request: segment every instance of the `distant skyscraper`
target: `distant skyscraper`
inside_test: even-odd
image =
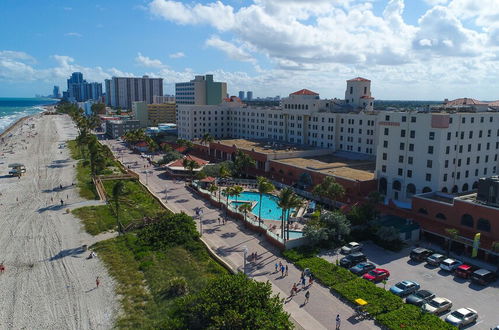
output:
[[[247,100],[250,101],[253,99],[253,92],[251,91],[247,91]]]
[[[189,82],[175,83],[175,96],[177,104],[206,105],[220,105],[225,97],[226,99],[227,91],[227,84],[224,82],[215,82],[213,79],[213,75],[208,75],[204,76],[195,76],[195,79]]]
[[[245,94],[245,92],[243,91],[239,91],[239,98],[240,100],[244,100]]]
[[[67,81],[67,97],[69,101],[78,102],[84,102],[88,100],[97,100],[101,98],[102,94],[102,84],[94,82],[95,83],[89,83],[83,79],[83,74],[80,72],[74,72],[71,76]]]
[[[56,98],[60,98],[61,94],[60,96],[60,90],[59,86],[54,86],[53,89],[53,97]]]
[[[147,104],[153,104],[153,97],[157,95],[163,95],[163,78],[150,78],[146,76],[141,77],[112,77],[112,79],[105,81],[106,91],[106,101],[110,106],[128,109],[132,109],[132,103],[138,101],[143,101]]]

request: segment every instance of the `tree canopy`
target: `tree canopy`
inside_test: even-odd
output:
[[[328,210],[322,213],[318,219],[312,219],[304,226],[304,236],[310,240],[312,244],[321,244],[330,246],[341,241],[346,235],[350,234],[350,223],[342,213],[338,211],[329,212]]]
[[[173,323],[172,328],[179,329],[292,329],[292,324],[287,313],[283,309],[283,305],[278,296],[272,294],[271,284],[259,282],[249,279],[243,274],[236,275],[222,275],[211,281],[204,289],[197,293],[179,299],[172,313]]]

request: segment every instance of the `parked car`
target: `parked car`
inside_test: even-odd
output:
[[[449,258],[446,259],[441,262],[440,267],[443,270],[451,272],[455,270],[456,268],[462,264],[463,264],[461,261]]]
[[[349,268],[361,262],[363,262],[367,261],[367,257],[362,253],[360,252],[356,252],[348,255],[347,256],[340,259],[340,265],[343,267]]]
[[[427,312],[434,314],[440,314],[447,311],[452,307],[452,303],[449,299],[440,297],[436,297],[431,300],[423,305],[421,308]]]
[[[478,313],[474,310],[470,308],[461,308],[453,312],[446,317],[445,321],[459,328],[460,328],[467,325],[477,321],[478,317]]]
[[[376,265],[372,264],[374,263],[366,262],[362,262],[348,269],[356,275],[360,276],[365,274],[370,271],[376,268]]]
[[[414,305],[420,307],[424,304],[435,298],[435,294],[430,291],[426,290],[419,290],[410,295],[406,298],[406,303]]]
[[[360,243],[354,242],[350,242],[342,247],[341,249],[341,253],[344,254],[348,255],[348,254],[356,252],[360,252],[362,250],[362,246]]]
[[[433,254],[433,252],[427,249],[419,247],[415,248],[410,252],[410,259],[413,260],[418,261],[422,261],[426,260],[426,258]]]
[[[399,282],[390,288],[390,292],[402,297],[410,294],[416,291],[420,288],[420,286],[417,282],[411,281],[405,280],[407,281],[403,281]]]
[[[482,285],[486,285],[493,282],[497,279],[497,275],[493,272],[486,269],[478,269],[471,274],[471,281]]]
[[[463,265],[459,265],[455,270],[454,274],[455,276],[467,279],[471,277],[472,273],[478,268],[467,264],[461,264]]]
[[[446,259],[446,256],[445,256],[441,254],[435,253],[427,257],[426,262],[431,265],[434,266],[438,266],[440,265],[442,261]]]
[[[379,282],[389,278],[390,274],[388,270],[379,268],[370,271],[362,276],[362,278],[373,282]]]

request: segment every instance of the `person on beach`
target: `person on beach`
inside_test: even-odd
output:
[[[64,201],[62,199],[60,201],[62,207],[64,205]]]
[[[96,278],[96,288],[98,288],[100,284],[100,280],[98,275]]]
[[[3,263],[0,263],[0,273],[4,273],[5,269],[5,267]]]

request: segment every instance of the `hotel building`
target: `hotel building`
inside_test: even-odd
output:
[[[134,118],[140,122],[140,127],[156,126],[161,123],[176,123],[176,106],[175,102],[156,104],[147,104],[144,102],[132,102],[132,110],[134,114]]]
[[[135,77],[114,77],[105,81],[106,91],[106,99],[107,105],[114,107],[119,107],[125,109],[131,109],[133,102],[139,101],[143,101],[147,104],[152,104],[154,95],[163,95],[163,78],[150,78],[146,75],[141,78]]]
[[[213,79],[213,75],[207,75],[205,76],[195,76],[195,79],[189,82],[175,83],[175,96],[177,104],[202,105],[220,105],[227,96],[227,84],[224,82],[215,82]]]

